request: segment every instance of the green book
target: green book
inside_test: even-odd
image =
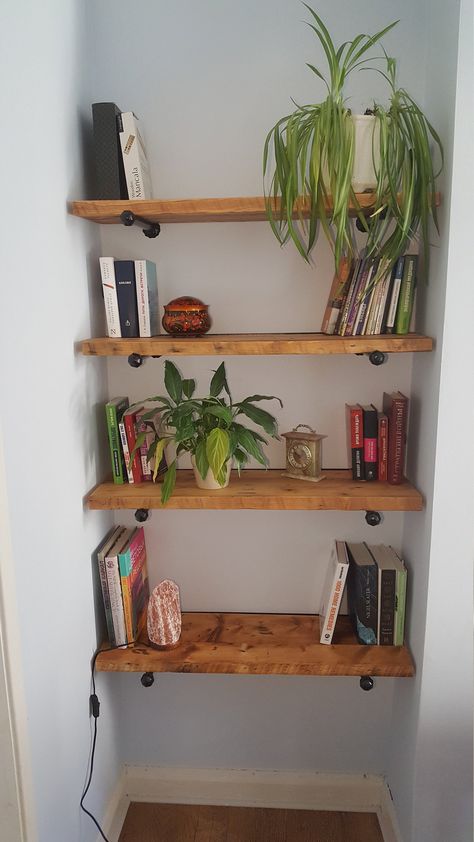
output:
[[[395,321],[395,334],[401,335],[407,334],[409,330],[415,294],[416,282],[416,277],[417,255],[405,255],[403,273],[400,289]]]
[[[107,427],[113,480],[115,484],[122,484],[125,482],[126,472],[120,436],[119,424],[125,411],[129,406],[129,398],[121,396],[113,399],[106,403],[105,407]]]
[[[401,646],[404,642],[404,633],[406,606],[406,595],[407,571],[402,561],[401,566],[396,573],[395,600],[395,617],[394,640],[394,645]]]

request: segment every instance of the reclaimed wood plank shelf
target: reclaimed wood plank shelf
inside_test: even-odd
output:
[[[215,491],[199,489],[196,484],[191,470],[178,470],[175,489],[165,509],[263,510],[419,511],[423,509],[423,497],[407,480],[398,485],[391,485],[385,482],[358,482],[353,480],[349,470],[322,470],[326,478],[318,483],[305,482],[282,476],[282,470],[249,470],[243,470],[240,477],[233,470],[229,487]],[[109,481],[100,484],[93,489],[86,498],[87,507],[94,510],[129,509],[161,509],[161,485],[148,482],[119,485]]]
[[[178,355],[182,356],[201,355],[267,355],[290,354],[322,355],[361,354],[379,351],[386,353],[398,353],[432,351],[433,341],[430,337],[418,334],[345,337],[315,333],[264,333],[262,334],[208,334],[198,337],[175,337],[167,335],[161,335],[149,338],[99,338],[83,340],[80,344],[81,354],[89,356],[128,356],[133,353],[149,356]]]
[[[332,645],[320,645],[319,640],[319,617],[311,615],[220,613],[184,612],[182,616],[182,634],[178,647],[167,651],[160,651],[141,642],[127,648],[103,651],[97,656],[96,667],[98,671],[205,673],[309,675],[334,676],[381,676],[410,677],[414,675],[414,664],[407,648],[390,646],[366,646],[358,644],[347,616],[338,618]]]
[[[145,218],[151,222],[168,223],[198,222],[263,221],[267,219],[265,211],[265,202],[263,197],[233,197],[227,198],[162,199],[144,200],[102,200],[74,201],[70,203],[69,209],[72,214],[100,224],[121,224],[120,214],[124,211],[130,211]],[[375,193],[358,193],[356,197],[360,207],[368,212],[375,209]],[[302,212],[304,217],[308,217],[308,205],[302,202]],[[330,215],[332,202],[328,201],[326,212]],[[435,194],[435,204],[439,206],[439,194]],[[274,206],[275,213],[278,213],[278,201]],[[351,205],[352,213],[355,214],[355,209]]]

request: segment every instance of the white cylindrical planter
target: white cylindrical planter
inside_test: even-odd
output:
[[[219,490],[228,486],[230,477],[231,465],[231,460],[229,459],[226,465],[226,478],[223,486],[220,485],[215,478],[211,468],[209,468],[204,480],[196,466],[195,461],[193,456],[191,456],[192,465],[196,483],[199,488],[210,490]]]
[[[377,188],[376,171],[379,167],[380,157],[380,128],[376,117],[372,115],[351,115],[354,127],[354,137],[355,141],[352,186],[354,192],[359,193]]]

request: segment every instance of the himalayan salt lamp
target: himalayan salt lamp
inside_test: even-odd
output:
[[[166,578],[154,588],[150,596],[147,614],[147,633],[151,644],[160,649],[172,649],[178,645],[181,632],[181,615],[179,589],[176,583]]]

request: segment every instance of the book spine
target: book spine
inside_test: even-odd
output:
[[[407,334],[409,329],[414,300],[416,284],[416,271],[417,255],[405,255],[404,268],[395,320],[395,333],[399,335]]]
[[[354,291],[361,268],[362,260],[355,260],[353,269],[342,306],[338,317],[335,332],[339,335],[344,336],[346,326]]]
[[[138,315],[139,337],[151,337],[150,316],[148,302],[148,297],[146,271],[146,260],[135,260],[135,268],[136,290]]]
[[[352,479],[360,481],[364,479],[363,438],[363,413],[361,407],[352,405],[346,405],[346,422],[347,430],[348,452],[352,473]]]
[[[107,556],[106,560],[107,580],[110,598],[110,602],[115,640],[114,645],[119,646],[123,645],[127,642],[126,637],[125,625],[120,577],[117,556]]]
[[[130,543],[118,556],[123,608],[126,638],[126,642],[130,643],[134,641],[132,610],[132,599],[130,585]]]
[[[384,407],[384,411],[388,417],[388,472],[387,479],[390,484],[399,484],[403,481],[406,444],[407,416],[408,411],[407,400],[392,397]]]
[[[387,481],[388,477],[388,419],[386,413],[378,413],[378,477],[379,481]]]
[[[136,413],[124,414],[124,420],[126,437],[128,444],[129,454],[131,455],[134,449],[136,442]],[[140,453],[138,450],[133,457],[131,465],[131,469],[134,483],[140,483],[142,480],[142,470]]]
[[[403,571],[397,570],[396,573],[396,588],[395,611],[394,645],[401,646],[404,642],[404,634],[406,603],[406,594],[407,572],[405,568]]]
[[[108,436],[113,480],[115,484],[124,484],[123,466],[122,453],[120,443],[119,423],[118,421],[117,406],[113,404],[106,404],[106,419]]]
[[[361,644],[370,645],[375,645],[377,641],[377,632],[378,612],[377,608],[378,580],[376,564],[370,565],[359,565],[351,563],[352,591],[351,599],[355,618],[355,627],[357,638]]]
[[[100,257],[99,261],[101,277],[107,329],[107,336],[114,338],[121,338],[121,333],[120,320],[113,258]]]
[[[134,483],[134,478],[132,470],[130,464],[130,454],[125,426],[123,419],[119,424],[119,428],[120,438],[124,459],[128,482],[132,484]]]
[[[351,275],[352,267],[352,261],[347,258],[341,258],[338,269],[338,272],[334,275],[321,327],[321,332],[329,335],[334,334],[338,317],[344,297],[345,292]]]
[[[120,109],[112,102],[92,103],[93,144],[96,174],[95,193],[95,199],[128,199],[124,170],[119,138],[120,118]]]
[[[152,470],[147,458],[148,449],[151,443],[153,435],[145,423],[141,421],[141,416],[147,412],[145,408],[137,413],[136,418],[136,429],[138,433],[146,433],[144,443],[140,447],[140,457],[142,477],[143,481],[152,481]]]
[[[98,568],[102,594],[106,621],[107,632],[109,641],[112,646],[115,645],[115,638],[112,614],[109,591],[107,579],[107,575],[105,559],[104,555],[99,555],[98,560]]]
[[[373,481],[377,479],[377,449],[378,427],[377,410],[373,407],[370,409],[363,409],[363,424],[364,436],[363,440],[364,454],[364,476],[366,481]]]
[[[395,618],[396,584],[396,569],[379,569],[379,612],[378,643],[381,645],[393,645],[394,640]]]
[[[353,335],[363,335],[365,331],[365,326],[368,312],[374,291],[374,287],[370,283],[376,271],[378,261],[374,261],[371,265],[366,284],[366,289],[360,305],[358,311],[354,329],[353,330]]]
[[[138,121],[133,112],[122,112],[121,117],[122,125],[120,135],[120,143],[129,199],[151,199],[151,190],[149,169],[143,140],[138,125]]]
[[[348,567],[347,564],[337,563],[334,586],[330,597],[328,610],[323,624],[320,630],[320,643],[329,645],[332,641],[337,618],[341,602],[345,584]]]
[[[389,334],[394,332],[395,321],[398,302],[405,258],[402,256],[398,258],[395,269],[392,286],[390,303],[387,315],[385,329],[386,333]]]
[[[127,338],[139,337],[138,326],[138,315],[136,294],[135,273],[134,260],[115,260],[114,265],[117,293],[120,320],[121,336]]]
[[[344,332],[344,335],[349,336],[353,334],[358,314],[364,295],[366,289],[370,284],[370,279],[373,264],[369,261],[365,261],[358,276],[357,282],[354,288],[352,299],[348,314]]]

